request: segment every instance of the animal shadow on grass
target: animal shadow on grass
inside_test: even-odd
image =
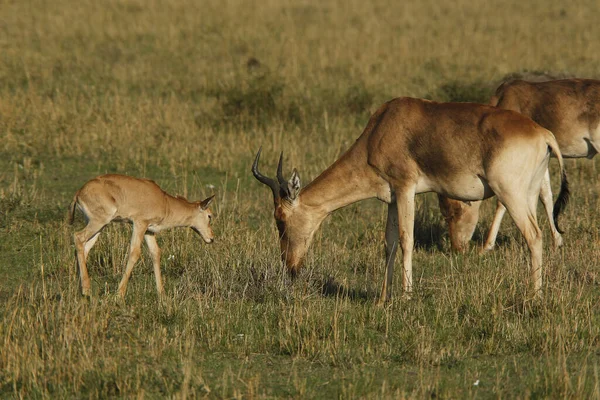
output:
[[[447,229],[440,219],[435,219],[423,212],[417,212],[415,216],[414,229],[414,237],[415,249],[430,250],[437,250],[441,251],[444,250],[444,238],[447,238]],[[401,250],[399,250],[399,255],[401,255]]]
[[[418,213],[415,217],[415,226],[414,231],[415,249],[419,249],[427,251],[436,250],[444,252],[449,251],[450,247],[450,240],[447,225],[442,219],[435,219],[428,216],[423,213]],[[481,249],[486,241],[489,227],[485,227],[485,223],[482,225],[478,224],[474,231],[471,241],[470,249]],[[515,238],[511,233],[503,234],[501,231],[496,238],[495,247],[502,248],[509,245],[514,242]]]
[[[379,293],[373,290],[364,289],[360,290],[350,288],[336,281],[333,277],[329,276],[323,280],[321,294],[326,297],[335,297],[340,296],[349,298],[351,300],[356,300],[365,302],[368,301],[372,301],[378,299]]]

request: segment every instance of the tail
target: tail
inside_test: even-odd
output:
[[[69,207],[68,221],[69,225],[72,225],[74,221],[74,215],[77,203],[78,198],[77,193]]]
[[[564,232],[559,228],[558,221],[558,217],[565,208],[569,201],[570,193],[568,185],[568,181],[561,152],[554,136],[547,130],[548,134],[546,138],[546,142],[558,160],[560,168],[561,178],[561,188],[553,209],[553,218],[557,231],[562,234]]]

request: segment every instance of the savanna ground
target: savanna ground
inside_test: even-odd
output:
[[[568,4],[562,1],[414,1],[391,3],[380,1],[195,1],[191,0],[0,1],[0,397],[33,398],[89,397],[342,398],[491,398],[600,398],[600,187],[597,160],[567,161],[573,196],[561,223],[566,231],[564,248],[552,251],[545,218],[539,213],[545,239],[544,299],[533,303],[527,298],[528,251],[510,218],[505,218],[497,250],[483,256],[477,255],[495,203],[486,201],[471,252],[453,255],[434,195],[419,195],[414,297],[379,308],[373,305],[383,277],[383,238],[386,207],[375,200],[353,205],[332,215],[320,230],[299,280],[290,282],[280,264],[270,191],[252,178],[249,169],[256,150],[263,145],[262,172],[273,175],[279,150],[285,150],[285,172],[297,166],[304,184],[314,178],[357,138],[374,108],[391,97],[410,96],[459,101],[487,101],[496,84],[508,74],[545,72],[584,77],[600,77],[600,3],[594,0]],[[131,231],[126,224],[108,226],[89,258],[94,295],[89,301],[81,297],[71,235],[84,224],[79,215],[73,228],[64,221],[73,193],[88,179],[107,172],[149,177],[169,192],[199,199],[216,192],[215,245],[207,246],[190,230],[172,230],[159,235],[168,299],[158,302],[147,251],[134,271],[125,303],[115,299]],[[394,278],[397,295],[401,283],[398,271]]]

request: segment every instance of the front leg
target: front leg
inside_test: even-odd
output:
[[[126,293],[128,281],[129,281],[133,268],[138,259],[140,255],[142,241],[148,225],[142,224],[138,224],[134,223],[132,236],[130,246],[127,265],[122,279],[118,287],[118,293],[121,298],[124,298]]]
[[[160,267],[160,263],[161,251],[157,243],[154,233],[147,232],[144,237],[152,258],[154,270],[156,285],[159,297],[163,297],[165,293],[164,292]]]
[[[388,206],[388,210],[385,236],[386,242],[385,246],[386,260],[385,276],[383,282],[382,289],[378,304],[382,305],[391,298],[391,291],[392,285],[394,264],[398,245],[399,234],[398,227],[398,211],[395,197],[392,197],[392,201]]]
[[[403,253],[403,283],[404,297],[410,298],[413,286],[412,271],[412,256],[414,244],[414,227],[415,205],[415,186],[400,190],[396,189],[396,203],[398,218],[398,232],[400,245]]]

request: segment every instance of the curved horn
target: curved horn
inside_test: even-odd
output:
[[[270,187],[273,193],[275,199],[280,197],[279,192],[280,187],[278,183],[273,179],[267,177],[261,174],[258,169],[258,164],[260,156],[262,149],[261,145],[252,166],[252,172],[255,178],[260,182]]]
[[[280,187],[287,188],[287,182],[283,176],[282,170],[283,152],[283,150],[280,155],[280,156],[277,169],[277,179],[279,183]]]

